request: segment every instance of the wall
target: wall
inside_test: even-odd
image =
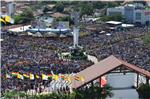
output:
[[[114,96],[110,98],[106,98],[109,99],[138,99],[138,93],[135,91],[137,90],[132,87],[135,86],[136,79],[136,75],[133,73],[126,73],[125,75],[122,73],[116,73],[112,74],[108,74],[107,77],[107,81],[109,85],[113,87],[112,93],[113,91]]]

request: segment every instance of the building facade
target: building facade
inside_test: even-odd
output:
[[[107,15],[112,15],[119,14],[123,15],[123,16],[125,19],[126,23],[134,23],[141,24],[150,25],[150,9],[146,9],[143,5],[139,4],[134,5],[132,4],[127,4],[129,5],[121,6],[122,7],[108,8],[107,11]]]
[[[16,4],[13,2],[8,2],[7,5],[7,15],[12,16],[15,14]]]

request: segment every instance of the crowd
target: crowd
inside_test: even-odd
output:
[[[138,66],[140,66],[145,69],[150,70],[150,47],[147,45],[145,45],[142,39],[142,37],[147,35],[150,31],[150,27],[137,27],[127,30],[115,32],[110,32],[111,35],[101,35],[95,34],[91,37],[87,38],[91,40],[91,41],[87,42],[89,41],[85,39],[85,41],[88,41],[84,44],[83,43],[81,44],[85,45],[89,46],[86,48],[89,49],[89,53],[94,55],[95,56],[100,60],[101,60],[111,55],[113,55],[130,63],[134,64]],[[83,42],[83,39],[80,41]],[[92,44],[90,45],[87,44]]]
[[[2,73],[2,89],[3,93],[6,89],[14,89],[21,90],[30,89],[34,87],[32,86],[41,86],[45,85],[45,81],[39,80],[31,80],[33,81],[27,80],[17,80],[17,79],[13,77],[9,79],[5,79],[5,75],[8,74],[10,75],[13,72],[18,72],[21,74],[29,74],[31,73],[35,75],[36,74],[37,74],[41,75],[42,73],[45,74],[50,74],[52,70],[54,73],[55,74],[59,74],[59,73],[63,74],[67,74],[76,73],[93,64],[92,62],[84,60],[77,60],[79,61],[71,60],[67,60],[61,59],[58,55],[59,52],[60,54],[60,51],[69,51],[69,46],[71,46],[71,44],[69,45],[67,45],[59,40],[59,38],[47,38],[49,39],[43,38],[37,38],[22,36],[16,36],[10,35],[4,34],[6,35],[2,35],[2,38],[5,40],[1,43],[2,49],[1,59]],[[34,85],[35,81],[37,85]]]
[[[50,79],[49,81],[35,80],[30,81],[30,80],[17,80],[13,78],[11,79],[5,79],[4,75],[13,71],[14,72],[27,73],[40,74],[44,73],[45,74],[51,73],[49,72],[52,71],[56,74],[62,73],[63,74],[77,73],[77,72],[82,70],[93,64],[91,62],[83,60],[73,61],[60,59],[58,55],[59,52],[70,51],[69,47],[73,45],[72,37],[62,38],[37,38],[25,36],[14,36],[5,34],[1,36],[4,40],[1,44],[2,56],[1,54],[2,76],[2,90],[3,92],[9,89],[24,90],[36,88],[38,86],[44,85],[50,82]],[[142,36],[147,35],[148,32],[150,32],[150,27],[134,27],[134,28],[127,30],[117,31],[113,32],[109,32],[110,35],[94,33],[90,33],[92,34],[81,38],[79,38],[79,45],[80,45],[85,49],[88,54],[96,56],[99,60],[101,60],[113,54],[115,56],[135,65],[140,66],[145,69],[150,70],[150,47],[149,47],[142,42],[141,38]]]

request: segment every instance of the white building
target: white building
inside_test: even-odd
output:
[[[13,2],[8,2],[7,5],[7,15],[12,16],[14,15],[16,7],[16,4]]]
[[[107,15],[112,15],[119,14],[124,15],[124,7],[123,6],[119,6],[119,7],[112,8],[108,8],[107,11]]]
[[[129,4],[127,5],[118,7],[110,8],[107,9],[107,15],[112,15],[119,14],[123,15],[126,21],[126,22],[131,23],[146,24],[150,24],[150,9],[146,9],[142,4],[133,4],[135,5],[131,4]]]
[[[147,4],[150,8],[150,1],[147,1]]]

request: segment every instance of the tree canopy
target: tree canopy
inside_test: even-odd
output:
[[[27,8],[25,9],[24,9],[20,15],[13,16],[14,20],[15,20],[15,24],[24,23],[28,23],[32,21],[33,19],[34,21],[34,17],[33,12],[31,8]]]
[[[45,13],[51,10],[51,9],[46,6],[45,6],[43,10],[43,13]]]
[[[22,11],[24,12],[19,15],[21,16],[24,23],[31,22],[34,18],[33,12],[31,8],[27,8]]]
[[[140,98],[145,99],[150,99],[150,85],[146,84],[142,84],[144,83],[140,84],[140,86],[137,90],[139,94]]]
[[[64,4],[61,2],[57,2],[54,8],[57,12],[63,12],[64,10]]]
[[[101,19],[103,21],[123,21],[124,19],[122,15],[120,14],[115,14],[117,15],[105,16],[107,15],[101,16],[100,20]]]
[[[93,7],[96,9],[101,9],[105,7],[106,5],[106,4],[100,1],[94,1],[93,3]]]
[[[89,3],[85,4],[82,4],[81,7],[81,16],[86,15],[92,15],[94,11],[93,5]]]
[[[150,45],[150,31],[147,35],[142,38],[144,42],[146,45]]]

